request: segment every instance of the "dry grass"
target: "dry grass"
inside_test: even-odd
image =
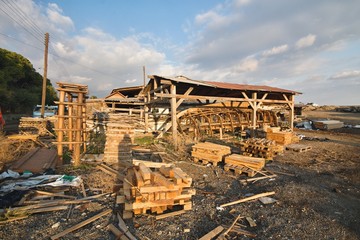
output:
[[[0,170],[2,171],[5,165],[6,165],[19,158],[28,152],[36,147],[36,144],[30,140],[21,140],[23,141],[9,139],[5,136],[2,134],[0,134]]]

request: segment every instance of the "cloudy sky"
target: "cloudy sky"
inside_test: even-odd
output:
[[[360,1],[350,0],[274,0],[270,1],[258,0],[182,0],[151,0],[122,1],[112,0],[99,1],[95,0],[79,1],[71,0],[0,0],[0,47],[19,53],[30,59],[37,71],[42,74],[43,66],[44,32],[50,32],[50,48],[48,76],[54,85],[57,81],[85,84],[89,85],[90,95],[101,97],[108,95],[113,88],[138,85],[142,85],[143,79],[142,66],[146,66],[146,73],[168,76],[184,75],[192,79],[275,86],[304,93],[296,98],[297,102],[341,105],[360,104]]]

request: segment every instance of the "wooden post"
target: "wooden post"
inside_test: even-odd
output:
[[[42,93],[42,104],[41,113],[41,117],[44,118],[45,109],[46,91],[47,79],[47,75],[48,57],[48,49],[49,37],[49,33],[46,33],[45,36],[45,43],[44,60],[44,72],[43,76]]]
[[[82,124],[82,134],[83,148],[83,152],[86,152],[87,148],[86,147],[87,134],[86,127],[86,97],[84,94],[83,97],[84,95],[82,103],[83,104],[82,107],[82,116],[81,120]]]
[[[290,128],[292,130],[293,130],[294,120],[294,95],[291,95],[289,101],[292,101],[288,104],[290,108],[289,120]]]
[[[73,156],[74,166],[79,166],[80,164],[80,150],[81,146],[80,141],[81,143],[81,138],[82,120],[81,121],[82,113],[82,109],[83,97],[83,93],[79,93],[78,95],[78,99],[77,104],[78,102],[76,113],[77,118],[76,119],[76,123],[75,140]]]
[[[69,104],[71,105],[68,105],[68,117],[69,115],[68,122],[68,129],[73,129],[73,117],[72,119],[73,113],[73,105]],[[69,150],[73,150],[73,144],[70,142],[73,142],[73,132],[71,131],[67,133],[70,144],[69,145]],[[67,93],[68,102],[72,102],[73,101],[72,96],[70,93]]]
[[[64,128],[64,113],[65,108],[64,104],[65,98],[65,93],[64,91],[60,91],[59,94],[59,99],[58,116],[59,114],[58,121],[58,129],[60,129],[57,134],[57,139],[58,145],[57,145],[59,160],[60,158],[60,164],[62,164],[63,154],[63,144],[62,146],[63,138],[63,133],[62,129]]]
[[[254,92],[252,95],[252,106],[253,104],[252,109],[253,107],[252,116],[252,129],[254,130],[256,129],[257,119],[257,106],[258,106],[256,101],[257,97],[257,92]]]
[[[177,123],[176,108],[177,110],[176,103],[176,85],[172,84],[170,87],[170,92],[172,96],[170,101],[171,105],[171,117],[172,129],[173,143],[176,150],[177,148]]]
[[[149,118],[149,108],[147,104],[148,100],[149,101],[148,97],[144,96],[144,118],[145,128],[145,132],[147,132],[148,131],[149,123],[148,124],[149,120],[148,122]]]

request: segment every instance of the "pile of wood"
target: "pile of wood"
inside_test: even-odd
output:
[[[124,218],[131,218],[133,214],[140,214],[148,212],[160,214],[169,209],[172,209],[175,205],[179,205],[183,207],[183,210],[191,210],[192,206],[191,198],[195,193],[195,189],[191,188],[192,179],[179,168],[164,165],[158,168],[152,170],[143,163],[139,163],[138,165],[128,169],[127,173],[124,179],[123,187],[120,191],[120,194],[117,198],[117,203],[120,204],[124,203]]]
[[[224,156],[231,154],[231,150],[230,147],[222,145],[212,143],[208,142],[203,142],[205,143],[199,143],[192,146],[192,152],[191,152],[194,162],[198,162],[200,161],[204,164],[212,163],[215,167],[219,162],[222,162]]]
[[[134,129],[132,125],[125,124],[119,123],[108,123],[107,126],[106,136],[106,140],[104,152],[104,162],[105,162],[111,165],[118,162],[120,168],[121,167],[131,166],[132,155],[132,151],[131,149],[133,145],[134,141]]]
[[[246,140],[241,142],[240,143],[240,149],[243,155],[247,156],[264,158],[266,160],[272,160],[275,156],[280,154],[284,152],[284,147],[280,145],[277,145],[275,141],[261,138],[250,138]]]
[[[266,137],[266,139],[275,141],[278,144],[283,145],[287,145],[293,143],[295,143],[299,141],[299,138],[292,132],[278,131],[280,132],[267,132]]]
[[[225,163],[224,170],[227,171],[233,170],[236,174],[247,173],[249,177],[252,177],[265,166],[265,159],[263,158],[258,158],[252,157],[236,154],[232,154],[226,157],[225,158]]]
[[[51,120],[50,122],[48,118],[37,118],[27,117],[23,117],[20,119],[19,128],[19,132],[22,134],[36,134],[42,136],[53,136],[53,133],[49,130],[51,130]]]

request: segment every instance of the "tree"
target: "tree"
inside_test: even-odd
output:
[[[19,54],[0,48],[0,105],[3,111],[3,112],[18,113],[31,113],[34,106],[41,103],[42,85],[42,76],[36,72],[31,63],[28,59]],[[56,92],[48,78],[47,83],[46,105],[53,105],[55,100],[57,100]]]

